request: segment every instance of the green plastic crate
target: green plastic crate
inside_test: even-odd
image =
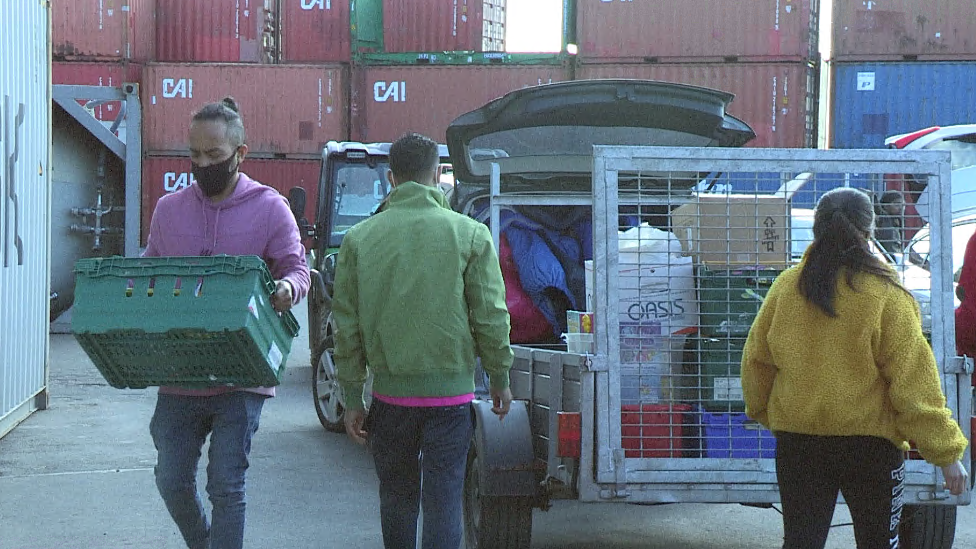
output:
[[[75,264],[76,286],[71,331],[111,387],[137,389],[160,385],[194,388],[222,386],[250,387],[278,385],[299,326],[291,311],[280,315],[272,309],[270,298],[276,284],[263,260],[256,256],[221,256],[208,257],[128,258],[119,257],[82,259]]]
[[[699,397],[702,408],[711,412],[742,412],[745,408],[742,395],[741,376],[741,361],[745,342],[745,338],[698,338],[696,360]]]
[[[718,269],[705,265],[698,269],[698,289],[700,316],[700,334],[710,337],[739,337],[747,335],[752,324],[772,283],[783,270],[776,268],[751,267]]]

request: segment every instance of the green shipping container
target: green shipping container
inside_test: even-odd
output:
[[[111,386],[137,389],[160,385],[196,388],[223,386],[250,387],[278,385],[299,326],[291,311],[280,315],[271,306],[270,297],[274,290],[274,281],[263,260],[255,256],[215,256],[211,257],[126,258],[119,257],[82,259],[75,264],[76,287],[72,329],[79,343]]]
[[[350,26],[353,56],[360,52],[374,52],[379,53],[384,52],[383,27],[383,0],[351,0],[350,9]]]
[[[364,66],[375,65],[379,66],[398,65],[559,65],[568,64],[572,58],[564,54],[554,53],[512,53],[490,52],[463,52],[459,51],[449,52],[395,53],[376,53],[357,51],[353,56],[354,62],[358,65]]]

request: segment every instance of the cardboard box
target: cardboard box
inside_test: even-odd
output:
[[[671,255],[671,265],[625,264],[619,268],[617,312],[620,330],[620,347],[619,366],[622,404],[657,403],[668,398],[670,378],[679,368],[687,330],[698,326],[698,305],[691,258]],[[593,262],[588,260],[585,264],[586,293],[590,301],[594,293]]]
[[[790,263],[790,211],[787,199],[779,196],[759,195],[700,195],[696,202],[685,204],[672,211],[671,218],[673,231],[681,242],[684,252],[694,257],[701,263],[782,265]]]

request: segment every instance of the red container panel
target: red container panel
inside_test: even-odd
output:
[[[347,70],[344,66],[190,64],[151,64],[146,66],[142,89],[143,119],[143,145],[145,150],[170,153],[185,154],[188,127],[193,113],[205,104],[231,94],[238,103],[245,126],[250,153],[255,156],[277,154],[313,156],[318,158],[328,140],[348,140]]]
[[[273,0],[156,0],[158,4],[157,11],[157,62],[192,62],[271,63],[277,60],[275,33],[276,20]]]
[[[687,444],[685,437],[684,414],[691,412],[691,406],[686,404],[644,404],[640,405],[621,405],[621,422],[622,444],[626,457],[655,458],[682,457]]]
[[[798,60],[816,58],[818,51],[817,40],[819,0],[751,0],[747,2],[731,2],[727,0],[632,1],[578,0],[577,34],[580,58],[609,61],[631,58],[656,58],[662,62],[677,62],[702,58],[717,60],[728,57],[739,57],[741,61],[765,58],[784,60]]]
[[[863,60],[867,61],[902,60],[907,56],[921,60],[955,60],[976,59],[976,6],[968,0],[886,0],[882,2],[834,2],[832,20],[832,60]]]
[[[142,66],[134,64],[82,62],[53,62],[52,67],[52,85],[81,85],[92,86],[121,87],[123,82],[138,83],[142,75]],[[97,120],[110,122],[115,120],[121,111],[121,102],[113,101],[100,104],[91,108],[92,113]],[[79,99],[78,103],[84,106],[89,100]]]
[[[445,142],[446,128],[455,118],[511,91],[535,85],[568,80],[570,76],[568,68],[556,66],[377,66],[354,69],[352,99],[352,138],[364,142],[390,142],[409,131],[420,132],[441,143]]]
[[[154,57],[155,37],[155,12],[156,0],[63,0],[51,2],[53,47],[52,54],[55,59],[102,61],[127,60],[139,62],[149,62]]]
[[[351,39],[350,28],[350,5],[349,1],[331,0],[281,0],[280,42],[283,62],[294,63],[346,62],[350,60]]]
[[[321,160],[301,160],[259,159],[245,158],[240,170],[261,183],[275,188],[283,195],[287,197],[290,189],[297,186],[305,189],[307,198],[305,217],[312,221],[315,215],[314,207],[317,202],[321,164]],[[188,157],[166,156],[149,156],[143,159],[141,231],[142,246],[146,246],[153,211],[159,199],[166,194],[175,192],[192,184],[191,163]],[[306,248],[311,244],[306,241]]]
[[[746,146],[755,147],[784,147],[791,148],[816,146],[817,96],[817,70],[804,63],[725,63],[721,64],[627,64],[583,65],[577,71],[577,79],[612,78],[629,78],[664,81],[696,85],[733,93],[735,97],[727,111],[749,124],[758,136]]]
[[[503,32],[506,0],[385,0],[383,4],[384,47],[387,53],[454,51],[504,51]],[[498,48],[489,50],[485,47]]]

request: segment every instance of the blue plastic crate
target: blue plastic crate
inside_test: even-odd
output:
[[[759,424],[751,420],[743,413],[712,413],[701,411],[702,419],[705,457],[714,458],[775,458],[776,442],[775,436]]]

